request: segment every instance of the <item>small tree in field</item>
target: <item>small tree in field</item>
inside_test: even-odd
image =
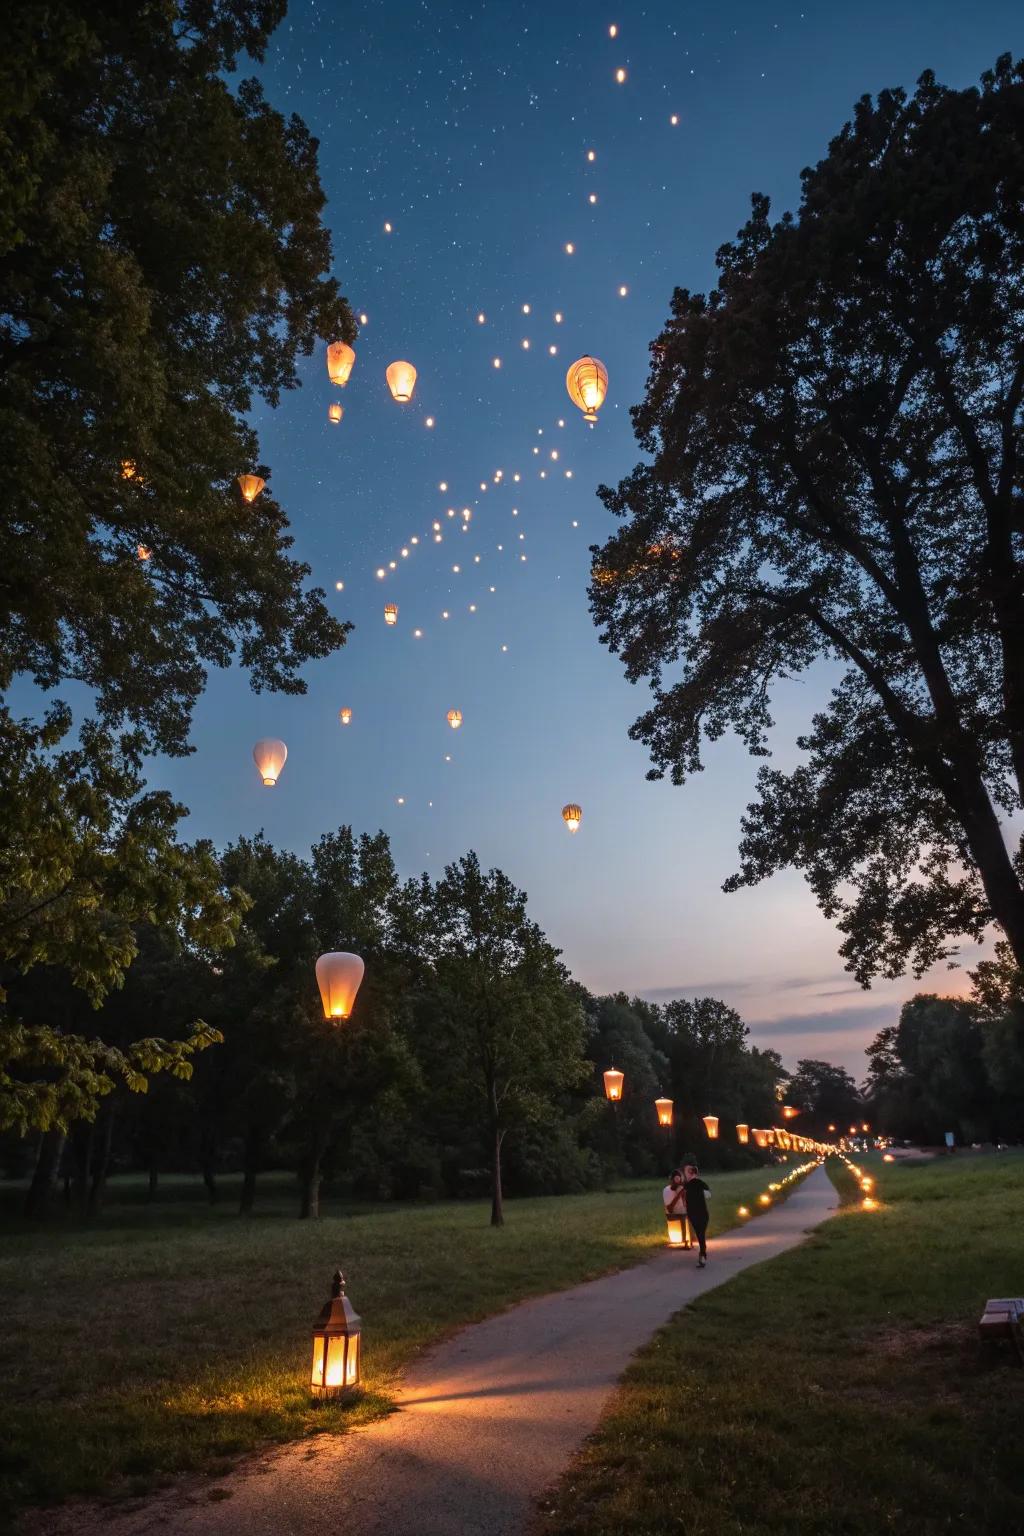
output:
[[[473,852],[445,869],[444,877],[434,886],[423,880],[423,953],[430,969],[429,987],[440,1019],[437,1044],[445,1059],[432,1065],[487,1139],[491,1161],[493,1226],[503,1225],[501,1149],[508,1130],[527,1120],[560,1090],[583,1081],[589,1069],[583,1055],[583,1011],[570,992],[567,971],[537,925],[527,917],[526,898],[499,869],[484,873]]]
[[[764,766],[743,826],[740,871],[725,888],[754,884],[786,865],[804,870],[824,914],[839,921],[846,963],[860,981],[925,968],[995,921],[1024,966],[1024,857],[1005,842],[1000,819],[1024,804],[1024,66],[1005,56],[974,90],[949,91],[925,73],[914,96],[893,89],[863,100],[820,164],[804,173],[800,213],[771,223],[767,198],[755,197],[750,222],[719,253],[720,282],[710,297],[677,290],[668,324],[655,345],[646,400],[633,412],[637,436],[651,458],[602,498],[626,523],[595,556],[591,603],[605,643],[622,655],[629,678],[650,677],[655,700],[631,732],[650,746],[657,776],[682,780],[701,768],[702,744],[734,729],[755,755],[766,756],[773,687],[824,658],[839,675],[830,699],[798,742],[803,757],[790,772]]]

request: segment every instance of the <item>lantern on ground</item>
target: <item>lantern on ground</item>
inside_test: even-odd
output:
[[[364,962],[360,956],[346,952],[330,952],[320,956],[315,963],[315,973],[326,1019],[348,1020],[365,971]]]
[[[604,1089],[606,1097],[610,1102],[619,1102],[622,1097],[624,1078],[623,1072],[613,1068],[604,1071],[603,1076]]]
[[[750,1213],[749,1208],[745,1205],[739,1205],[737,1214],[742,1218],[748,1217]]]
[[[339,712],[339,719],[341,724],[346,726],[351,723],[353,713],[351,707],[343,707]]]
[[[330,1298],[324,1306],[312,1330],[313,1346],[310,1388],[316,1397],[336,1397],[361,1385],[361,1321],[345,1294],[345,1278],[339,1268],[333,1278]]]
[[[244,474],[237,477],[242,496],[247,503],[252,504],[265,487],[265,480],[256,474]]]
[[[329,405],[328,417],[329,415],[329,421],[333,424],[339,424],[343,416],[343,408],[339,402],[334,402]]]
[[[883,1163],[893,1163],[895,1160],[894,1155],[890,1152],[883,1153]]]
[[[354,349],[342,341],[338,341],[328,345],[327,352],[327,368],[332,383],[340,387],[346,386],[354,364],[356,355]]]
[[[659,1097],[654,1102],[659,1126],[670,1128],[673,1122],[673,1100],[665,1097]]]
[[[691,1230],[686,1217],[672,1217],[666,1216],[667,1231],[666,1236],[666,1246],[675,1249],[686,1250],[692,1248],[692,1241]]]
[[[703,1116],[703,1122],[708,1139],[717,1139],[719,1132],[719,1117],[712,1115]]]
[[[562,808],[562,818],[571,834],[578,831],[582,817],[582,810],[580,806],[571,802]]]
[[[584,419],[591,427],[596,423],[597,413],[604,401],[608,385],[608,372],[601,361],[590,356],[584,356],[573,363],[567,371],[566,388],[571,400],[583,413]]]
[[[384,618],[386,625],[393,626],[397,623],[398,613],[398,605],[391,603],[384,606]]]
[[[748,1144],[749,1138],[749,1125],[739,1122],[736,1126],[737,1139],[739,1144],[744,1145]]]
[[[255,744],[253,751],[253,757],[265,787],[274,787],[286,762],[288,751],[286,744],[280,739],[262,739]]]
[[[461,711],[457,709],[451,709],[447,715],[447,721],[452,730],[460,729],[463,719]]]
[[[418,370],[410,363],[401,359],[390,364],[386,370],[387,383],[396,402],[407,403],[413,396]]]

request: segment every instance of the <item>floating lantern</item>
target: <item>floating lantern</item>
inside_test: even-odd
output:
[[[571,803],[562,808],[562,818],[570,832],[574,833],[578,831],[582,817],[582,808],[578,805]]]
[[[749,1138],[749,1125],[739,1122],[736,1126],[737,1139],[740,1145],[744,1145],[748,1144]]]
[[[719,1119],[717,1116],[710,1115],[702,1117],[706,1133],[709,1139],[717,1139],[719,1132]]]
[[[339,341],[329,344],[327,350],[327,368],[332,383],[339,387],[345,387],[350,377],[356,356],[354,349],[343,341]]]
[[[460,728],[463,720],[462,712],[457,709],[451,709],[447,715],[447,722],[452,729],[456,730]]]
[[[329,421],[333,424],[339,424],[343,416],[343,407],[339,402],[330,403],[328,413]]]
[[[363,978],[365,967],[362,958],[352,953],[344,952],[331,952],[320,956],[315,963],[315,973],[322,1000],[325,1018],[345,1020],[349,1018],[355,999]]]
[[[597,421],[597,412],[605,400],[608,384],[608,375],[604,364],[594,357],[584,356],[573,363],[567,371],[566,380],[567,391],[572,401],[583,413],[584,419],[592,427]]]
[[[333,1276],[331,1296],[321,1312],[312,1330],[313,1348],[310,1388],[314,1395],[320,1397],[335,1397],[358,1388],[361,1380],[361,1321],[345,1295],[345,1279],[340,1269]]]
[[[387,625],[393,626],[397,623],[398,613],[398,604],[391,603],[384,606],[384,618]]]
[[[603,1081],[606,1098],[611,1102],[619,1102],[622,1097],[624,1078],[624,1074],[616,1069],[606,1069],[603,1074]]]
[[[400,360],[391,363],[386,370],[386,379],[394,399],[400,403],[407,403],[413,396],[417,375],[417,369],[407,361]]]
[[[265,487],[265,480],[256,474],[243,474],[238,477],[238,483],[245,502],[252,504]]]
[[[141,543],[137,545],[137,557],[140,562],[146,562],[150,560],[152,556],[152,551],[146,546]]]
[[[666,1127],[671,1127],[673,1122],[673,1113],[674,1103],[672,1099],[661,1097],[654,1101],[659,1126]]]
[[[265,787],[275,787],[286,761],[288,753],[287,745],[280,739],[262,739],[255,744],[253,751],[253,757]]]
[[[351,723],[353,713],[351,707],[343,707],[339,712],[339,719],[341,724],[346,726]]]

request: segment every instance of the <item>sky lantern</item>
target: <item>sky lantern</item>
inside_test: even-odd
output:
[[[313,1347],[310,1390],[317,1397],[337,1397],[360,1387],[361,1321],[345,1294],[345,1277],[339,1269],[333,1277],[331,1296],[324,1306],[312,1330]]]
[[[717,1116],[709,1115],[703,1117],[703,1121],[708,1139],[717,1139],[719,1131],[719,1120]]]
[[[567,371],[566,380],[567,391],[572,401],[583,413],[584,419],[591,427],[597,422],[597,413],[604,401],[607,392],[608,382],[607,370],[601,361],[591,356],[584,356],[573,363]]]
[[[339,712],[339,719],[341,724],[346,726],[351,723],[353,713],[351,707],[342,707]]]
[[[346,952],[331,952],[320,956],[315,963],[315,973],[322,1000],[325,1018],[343,1020],[349,1019],[364,973],[365,967],[362,958],[355,954]]]
[[[612,1068],[604,1071],[603,1076],[604,1089],[607,1100],[611,1102],[617,1102],[622,1099],[624,1075],[620,1070]]]
[[[461,711],[457,709],[451,709],[447,715],[447,721],[449,725],[454,731],[461,727],[463,719]]]
[[[754,1128],[753,1133],[755,1143],[758,1148],[763,1149],[767,1147],[769,1139],[767,1130],[759,1128]]]
[[[393,603],[385,604],[384,611],[384,618],[387,625],[393,626],[397,623],[398,613],[398,605]]]
[[[390,364],[386,370],[386,378],[393,397],[398,403],[407,403],[413,396],[418,370],[410,363],[401,359]]]
[[[654,1102],[659,1126],[666,1127],[671,1127],[673,1122],[673,1116],[674,1100],[660,1096]]]
[[[332,383],[339,387],[346,387],[356,358],[355,350],[343,341],[338,341],[330,344],[327,349],[327,368]]]
[[[334,402],[329,405],[328,417],[331,424],[339,424],[343,416],[343,406],[338,402]]]
[[[744,1145],[748,1144],[749,1138],[749,1125],[739,1122],[736,1126],[737,1139],[740,1145]]]
[[[265,487],[265,480],[259,476],[251,473],[238,476],[238,482],[242,495],[246,502],[252,504]]]
[[[580,806],[571,802],[562,808],[562,818],[570,832],[574,833],[578,831],[582,817],[582,810]]]
[[[265,787],[275,787],[286,761],[288,752],[286,744],[278,739],[268,738],[259,740],[254,746],[253,757]]]
[[[784,1119],[789,1120],[794,1118],[800,1113],[799,1109],[793,1106],[784,1104],[781,1111]]]

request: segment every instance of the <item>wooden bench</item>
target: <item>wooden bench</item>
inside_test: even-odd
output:
[[[979,1323],[979,1335],[983,1341],[1000,1343],[1008,1339],[1014,1347],[1018,1363],[1024,1365],[1024,1298],[999,1298],[988,1300]]]

